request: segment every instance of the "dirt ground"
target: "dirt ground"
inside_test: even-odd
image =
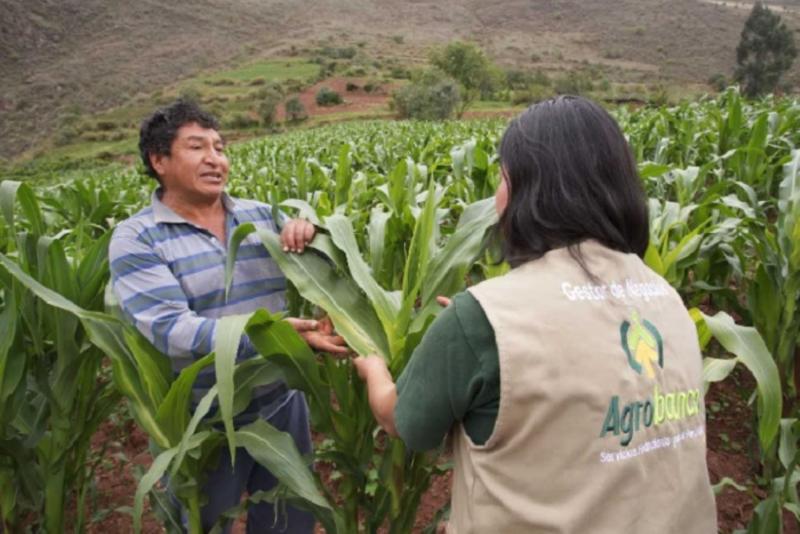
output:
[[[749,491],[740,491],[728,487],[716,498],[720,533],[729,533],[736,529],[744,528],[751,516],[753,507],[753,495],[763,498],[763,492],[752,483],[758,474],[758,466],[752,412],[745,401],[754,387],[753,379],[744,371],[738,371],[725,381],[712,385],[706,397],[707,413],[708,464],[712,484],[728,477],[747,487]],[[95,480],[97,486],[96,497],[90,504],[90,518],[93,514],[96,519],[88,529],[89,534],[132,533],[132,520],[125,507],[132,507],[137,481],[133,471],[138,466],[146,469],[151,460],[147,450],[147,436],[134,424],[128,420],[123,426],[116,426],[111,422],[106,423],[93,439],[93,447],[98,450],[106,443],[105,459],[98,469]],[[421,501],[414,532],[420,532],[429,525],[436,512],[449,501],[451,478],[449,474],[435,480]],[[156,518],[148,511],[145,515],[143,524],[145,534],[154,534],[163,532]],[[800,533],[797,523],[787,514],[784,518],[784,533],[789,534]],[[239,520],[234,529],[234,534],[244,534],[244,522]]]
[[[307,88],[298,96],[308,116],[321,116],[344,113],[361,113],[383,109],[387,109],[390,94],[397,84],[386,84],[376,85],[374,89],[368,92],[363,88],[371,81],[366,78],[355,78],[333,77],[325,80]],[[343,98],[343,103],[331,106],[319,106],[316,101],[316,93],[325,86],[338,93]],[[281,122],[286,119],[285,107],[281,104],[277,111],[277,121]],[[347,90],[348,83],[359,88],[349,91]]]

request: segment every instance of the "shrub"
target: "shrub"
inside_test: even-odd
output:
[[[206,85],[217,86],[232,86],[236,85],[236,81],[232,79],[226,78],[219,78],[221,79],[209,80],[205,81]]]
[[[339,93],[327,87],[322,87],[316,94],[315,100],[318,105],[323,106],[332,106],[337,105],[342,103],[342,99]]]
[[[321,55],[331,58],[338,59],[352,59],[357,53],[356,47],[349,47],[337,48],[329,46],[325,46],[319,51]]]
[[[347,70],[346,75],[348,76],[352,76],[357,77],[366,75],[366,70],[362,67],[355,67]]]
[[[296,79],[287,79],[284,85],[286,92],[293,93],[302,92],[304,86],[304,82]]]
[[[593,90],[593,83],[591,77],[585,73],[576,71],[572,71],[561,77],[556,80],[554,86],[555,92],[558,94],[562,94],[583,95]]]
[[[199,103],[201,100],[201,95],[198,89],[192,87],[188,87],[181,90],[179,94],[179,98],[190,101]]]
[[[106,132],[115,130],[117,128],[117,124],[115,122],[108,120],[99,120],[94,124],[94,129],[98,131],[102,131]]]
[[[258,77],[250,81],[248,85],[253,86],[259,86],[264,85],[268,82],[267,81],[266,79],[262,77]]]
[[[534,84],[526,89],[514,90],[511,95],[511,104],[515,106],[524,105],[525,106],[545,100],[552,96],[552,91],[549,87]]]
[[[258,125],[259,121],[249,113],[237,113],[233,115],[223,123],[225,127],[235,129],[247,129]]]
[[[717,73],[709,78],[708,83],[711,86],[716,90],[721,92],[728,86],[728,82],[724,74],[720,73]]]
[[[374,81],[370,81],[365,84],[363,88],[365,92],[370,93],[376,92],[377,91],[381,89],[381,84],[378,82]]]
[[[348,92],[352,92],[360,90],[361,88],[360,86],[352,82],[347,82],[346,87],[346,91]]]
[[[298,97],[294,96],[287,101],[285,105],[285,110],[288,121],[295,122],[301,121],[307,118],[305,107]]]
[[[529,72],[513,69],[505,71],[506,84],[508,88],[518,90],[527,88],[532,82],[532,77]]]
[[[393,66],[390,71],[390,77],[396,79],[410,79],[410,72],[406,69],[402,67],[398,66]]]
[[[393,107],[401,118],[411,118],[427,120],[439,120],[451,118],[460,103],[460,94],[458,83],[439,71],[431,70],[421,74],[410,84],[403,87],[395,92],[392,97]]]
[[[57,146],[61,146],[69,144],[76,140],[79,136],[78,132],[75,127],[69,126],[65,126],[60,129],[56,135],[54,141]]]

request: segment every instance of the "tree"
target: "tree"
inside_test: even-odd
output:
[[[735,73],[735,79],[742,84],[744,94],[753,97],[772,91],[776,88],[781,77],[790,67],[797,53],[792,33],[781,20],[780,16],[772,12],[759,1],[754,6],[742,30],[740,43],[737,48],[737,67]]]
[[[307,117],[305,107],[298,97],[294,96],[287,101],[285,105],[285,110],[288,120],[292,122],[303,120]]]
[[[276,109],[283,97],[281,91],[276,87],[272,86],[263,89],[258,92],[256,96],[259,101],[258,112],[264,126],[269,127],[267,128],[274,126],[276,119]]]
[[[453,41],[442,49],[434,50],[431,54],[430,61],[437,68],[457,81],[461,86],[461,104],[458,109],[458,117],[462,116],[467,107],[481,96],[486,96],[495,90],[502,75],[501,71],[494,66],[479,47],[474,44],[457,41]]]
[[[412,77],[412,82],[396,91],[393,95],[392,105],[400,117],[427,120],[440,120],[451,118],[454,112],[460,103],[459,86],[457,82],[440,71],[432,69],[416,73]]]

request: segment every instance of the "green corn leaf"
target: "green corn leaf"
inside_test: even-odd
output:
[[[737,483],[736,481],[729,477],[724,477],[716,484],[712,486],[712,490],[715,495],[719,495],[727,487],[732,487],[739,491],[746,491],[747,488]]]
[[[415,228],[408,254],[403,275],[403,298],[401,310],[397,318],[396,330],[400,333],[405,333],[409,324],[418,294],[428,271],[430,255],[434,230],[437,199],[435,192],[435,182],[431,181],[423,210],[416,222]],[[402,345],[402,339],[395,339],[394,344]]]
[[[108,246],[113,232],[108,231],[91,245],[86,251],[78,266],[76,273],[79,294],[77,304],[83,307],[91,307],[99,305],[91,300],[101,293],[101,289],[108,279],[109,275],[108,256]]]
[[[759,502],[755,507],[752,518],[747,530],[747,534],[774,534],[783,532],[782,523],[781,509],[777,494]]]
[[[318,233],[309,245],[313,249],[321,253],[332,261],[337,269],[341,272],[347,272],[347,261],[346,257],[343,253],[334,243],[329,235]]]
[[[91,341],[112,359],[113,374],[115,383],[125,395],[135,399],[133,407],[137,420],[158,443],[165,444],[169,441],[160,430],[155,420],[155,413],[140,407],[147,406],[147,398],[142,390],[135,367],[131,362],[132,357],[126,346],[124,336],[124,325],[113,317],[102,313],[89,311],[83,309],[41,284],[22,271],[19,266],[0,253],[0,265],[4,268],[25,287],[49,305],[69,312],[79,317]]]
[[[778,451],[778,455],[782,465],[788,470],[793,463],[797,460],[798,444],[800,441],[800,423],[797,418],[785,418],[780,420],[780,438]]]
[[[370,213],[370,219],[368,227],[370,265],[373,275],[380,280],[380,274],[383,266],[386,237],[387,223],[391,217],[391,213],[385,211],[379,206],[375,206]]]
[[[791,160],[783,166],[783,179],[780,183],[778,201],[779,199],[779,210],[786,211],[790,203],[800,201],[800,150],[796,149],[791,152]]]
[[[0,316],[0,424],[7,424],[15,418],[21,408],[20,401],[25,392],[25,379],[29,356],[24,350],[19,350],[17,332],[17,302],[14,291],[8,291],[4,309]]]
[[[173,460],[178,454],[178,448],[176,447],[161,452],[154,460],[147,472],[140,481],[135,494],[133,513],[134,533],[139,534],[141,531],[141,518],[143,511],[145,497],[155,485],[158,481],[162,479]],[[209,434],[207,431],[193,435],[187,444],[187,449],[190,450],[199,447]]]
[[[284,379],[284,375],[280,367],[271,362],[254,358],[245,361],[237,365],[234,374],[234,382],[235,386],[233,408],[233,415],[237,415],[246,409],[252,400],[252,392],[254,388],[276,382]]]
[[[703,315],[699,308],[692,308],[688,310],[697,330],[698,340],[701,349],[703,351],[712,337],[712,335],[703,318]]]
[[[315,425],[320,431],[329,429],[332,424],[330,417],[330,391],[321,380],[315,356],[306,343],[287,321],[278,321],[265,310],[259,310],[251,316],[247,326],[247,333],[252,343],[263,357],[281,368],[286,381],[290,388],[302,390],[308,394]]]
[[[171,365],[168,357],[157,350],[139,331],[132,327],[125,327],[124,338],[128,348],[133,356],[134,370],[137,374],[137,379],[147,396],[147,408],[155,413],[167,394],[173,379]]]
[[[241,242],[249,235],[255,231],[255,224],[248,222],[238,226],[229,239],[228,250],[226,259],[225,274],[225,297],[226,303],[228,298],[233,277],[233,273],[235,262]]]
[[[343,336],[350,347],[360,354],[380,354],[387,358],[389,353],[387,340],[380,322],[371,305],[353,281],[337,273],[334,267],[324,259],[312,253],[296,254],[287,254],[282,251],[278,236],[272,232],[261,230],[257,232],[264,244],[285,275],[290,279],[303,297],[325,310],[331,318],[339,334]]]
[[[173,476],[177,473],[183,463],[184,458],[187,453],[191,451],[196,440],[195,436],[203,432],[198,433],[197,429],[201,422],[208,414],[211,409],[213,402],[217,397],[217,385],[210,388],[199,402],[184,432],[180,442],[177,447],[172,447],[176,451],[174,456],[175,460],[169,473]]]
[[[280,203],[280,207],[286,207],[293,208],[298,210],[298,217],[309,221],[316,226],[322,226],[322,224],[315,209],[306,201],[295,199],[287,199]]]
[[[338,206],[348,202],[348,195],[351,189],[352,179],[352,172],[350,162],[350,145],[346,143],[341,146],[339,151],[338,162],[336,167],[335,180],[335,205]]]
[[[372,304],[378,316],[389,339],[393,336],[400,305],[397,295],[383,289],[374,279],[368,266],[361,255],[355,237],[353,228],[349,219],[340,215],[334,215],[327,218],[325,222],[334,243],[346,256],[350,274]]]
[[[768,450],[777,435],[782,409],[781,385],[777,367],[762,338],[754,328],[737,325],[729,315],[722,311],[713,316],[703,315],[706,324],[714,336],[725,349],[735,355],[738,361],[744,364],[756,379],[758,396],[758,411],[759,415],[758,432],[760,442],[763,450]]]
[[[707,392],[710,383],[721,381],[728,377],[738,363],[738,359],[734,358],[730,359],[720,359],[708,357],[703,359],[703,380],[706,392]]]
[[[446,244],[435,256],[431,261],[423,281],[423,288],[421,298],[422,306],[426,306],[430,302],[438,295],[450,296],[458,290],[463,287],[465,274],[481,253],[485,245],[487,230],[498,221],[493,198],[488,198],[467,206],[462,214],[455,231]]]
[[[26,184],[16,181],[6,180],[0,183],[0,209],[11,231],[12,235],[15,231],[14,204],[18,201],[23,212],[30,225],[32,231],[37,237],[45,234],[45,226],[40,207],[36,198],[31,188]]]
[[[235,460],[235,442],[233,434],[234,369],[238,350],[245,327],[252,315],[231,315],[217,320],[214,348],[216,355],[215,368],[219,398],[219,407],[228,440],[232,464]]]
[[[190,421],[190,402],[192,395],[192,388],[195,380],[200,371],[213,363],[214,357],[213,353],[198,360],[182,370],[177,378],[171,385],[167,394],[156,413],[156,421],[162,429],[164,434],[168,437],[170,446],[177,446]]]
[[[667,273],[657,247],[651,241],[648,245],[645,253],[644,260],[647,266],[662,277]]]
[[[263,420],[256,420],[255,422],[239,429],[235,434],[235,438],[238,445],[244,447],[257,462],[268,469],[281,483],[286,485],[293,493],[317,506],[324,508],[330,508],[329,504],[317,487],[309,465],[303,458],[295,446],[293,438],[287,433],[279,431]]]

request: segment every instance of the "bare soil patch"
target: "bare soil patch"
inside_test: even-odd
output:
[[[356,78],[334,77],[315,84],[297,95],[303,105],[308,116],[315,116],[345,113],[362,113],[387,109],[391,93],[398,84],[388,84],[376,85],[373,90],[367,91],[364,87],[373,82],[365,78]],[[330,106],[319,106],[316,101],[316,95],[323,88],[327,88],[339,94],[343,100],[342,104]],[[277,111],[277,121],[286,121],[285,105],[281,105]],[[349,84],[358,88],[350,91],[346,90]]]
[[[729,533],[737,529],[745,528],[752,515],[756,498],[762,498],[765,492],[753,483],[759,474],[758,456],[752,409],[747,404],[747,400],[755,385],[751,376],[744,370],[737,369],[732,376],[722,382],[712,385],[706,397],[708,419],[707,430],[709,474],[713,485],[727,477],[746,487],[747,492],[728,487],[717,497],[717,510],[720,533]],[[107,421],[92,440],[94,450],[98,451],[106,444],[105,458],[95,474],[96,497],[88,503],[90,509],[87,516],[95,515],[97,519],[88,527],[89,534],[124,533],[132,532],[132,517],[120,507],[132,507],[137,481],[133,471],[136,466],[147,468],[152,460],[147,450],[148,437],[131,421],[127,421],[122,427]],[[431,522],[439,510],[449,502],[451,478],[449,473],[435,479],[420,503],[414,532],[422,532]],[[143,523],[145,534],[163,533],[163,529],[150,511],[146,510]],[[797,523],[786,513],[784,519],[784,532],[788,534],[800,533]],[[233,534],[244,534],[244,519],[234,525]],[[323,480],[328,481],[330,470],[320,465]],[[318,527],[317,533],[324,532]]]

